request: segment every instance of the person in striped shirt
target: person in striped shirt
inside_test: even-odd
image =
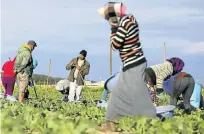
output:
[[[172,57],[174,58],[169,59],[163,63],[157,65],[151,66],[145,69],[146,74],[145,78],[148,84],[149,85],[155,88],[156,92],[159,93],[163,92],[163,83],[164,81],[169,79],[170,77],[175,75],[182,71],[184,66],[184,63],[182,59],[176,57]],[[166,92],[169,94],[171,93]]]
[[[104,7],[99,9],[99,14],[107,20],[111,26],[111,34],[110,41],[111,47],[115,50],[119,51],[120,57],[123,64],[122,71],[120,74],[116,87],[111,91],[110,98],[108,104],[106,116],[107,123],[101,126],[98,130],[105,132],[108,130],[112,131],[116,131],[116,126],[115,122],[125,116],[141,116],[156,117],[156,110],[154,106],[150,97],[149,96],[148,89],[145,82],[145,69],[147,66],[147,62],[143,52],[139,38],[139,29],[138,24],[136,20],[133,15],[129,14],[125,14],[126,7],[122,3],[114,2],[108,2]]]

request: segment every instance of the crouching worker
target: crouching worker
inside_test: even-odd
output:
[[[105,107],[106,105],[108,94],[110,92],[115,88],[119,79],[120,74],[119,72],[115,74],[107,80],[106,81],[104,85],[104,89],[102,93],[101,99],[98,103],[97,105],[100,106]],[[154,106],[158,106],[159,104],[158,97],[157,97],[155,92],[153,88],[147,84],[148,90],[149,90],[150,98],[152,99],[153,103]]]
[[[146,68],[145,73],[146,71],[146,74],[145,78],[149,86],[150,86],[155,89],[156,93],[160,93],[163,92],[163,83],[164,81],[169,79],[170,77],[175,75],[182,71],[182,70],[184,66],[184,62],[179,58],[171,58],[163,63]],[[169,93],[168,91],[167,93]]]
[[[106,102],[107,100],[108,93],[111,92],[111,89],[115,88],[116,84],[117,85],[118,78],[119,80],[120,73],[117,73],[111,77],[106,81],[104,85],[104,89],[102,93],[101,100],[102,102]]]
[[[69,86],[70,82],[66,79],[62,79],[64,80],[60,80],[57,84],[56,86],[56,90],[57,90],[63,94],[63,98],[62,96],[61,101],[69,102],[68,101],[69,90]]]
[[[177,105],[178,99],[181,94],[182,94],[183,98],[185,111],[187,113],[189,113],[195,108],[191,105],[190,100],[190,99],[193,93],[195,85],[195,82],[192,76],[191,75],[184,72],[180,72],[182,73],[179,73],[177,77],[175,79],[173,83],[173,88],[172,90],[170,104],[171,104],[175,106]]]
[[[105,84],[104,85],[104,90],[103,90],[101,98],[100,103],[102,102],[106,103],[107,99],[108,93],[111,92],[111,89],[115,88],[117,84],[118,78],[119,80],[120,73],[122,70],[122,66],[121,64],[119,72],[116,73],[106,80]]]
[[[14,72],[18,73],[17,74],[17,78],[19,85],[19,89],[20,93],[18,99],[19,102],[23,102],[24,101],[24,97],[25,91],[27,88],[29,83],[29,79],[32,77],[33,65],[32,51],[37,47],[37,43],[36,45],[35,41],[31,40],[26,44],[21,46],[18,50],[18,51],[14,67]]]
[[[192,113],[190,112],[196,108],[201,108],[203,107],[203,103],[202,90],[201,85],[194,81],[194,78],[189,74],[185,72],[181,72],[176,75],[172,77],[163,84],[169,85],[168,86],[164,86],[164,91],[168,91],[172,92],[170,94],[171,98],[170,101],[171,105],[177,106],[177,104],[178,100],[180,95],[182,95],[183,101],[184,102],[179,105],[178,105],[179,107],[184,109],[184,110],[187,114]]]
[[[79,57],[72,59],[68,65],[67,63],[66,70],[71,70],[69,76],[68,80],[70,81],[70,86],[68,100],[69,98],[69,102],[73,102],[76,101],[76,102],[80,101],[81,97],[81,92],[84,84],[85,75],[87,75],[89,74],[90,66],[89,62],[85,59],[87,54],[87,52],[86,50],[82,50],[79,54],[80,54]]]

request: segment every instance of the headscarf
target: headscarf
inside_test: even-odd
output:
[[[177,57],[172,57],[174,58],[167,59],[167,61],[171,62],[173,67],[173,74],[171,75],[174,75],[182,71],[184,66],[185,66],[185,64],[183,60]]]
[[[120,18],[124,16],[126,11],[126,7],[123,3],[115,2],[109,2],[103,7],[98,9],[99,14],[103,17],[108,21],[111,23],[116,24],[114,25],[118,25],[120,20]]]

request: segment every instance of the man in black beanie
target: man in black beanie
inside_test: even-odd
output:
[[[68,80],[70,81],[70,85],[69,96],[68,95],[69,102],[73,102],[76,101],[76,102],[80,101],[81,97],[81,91],[83,87],[84,83],[85,75],[89,75],[90,65],[86,59],[85,59],[87,55],[87,51],[85,50],[81,50],[79,54],[80,54],[79,57],[72,59],[70,63],[66,65],[66,70],[71,70],[69,75]]]

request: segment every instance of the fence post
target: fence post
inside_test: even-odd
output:
[[[48,70],[47,83],[47,90],[48,88],[49,83],[50,71],[51,63],[51,59],[50,58],[48,66]]]

